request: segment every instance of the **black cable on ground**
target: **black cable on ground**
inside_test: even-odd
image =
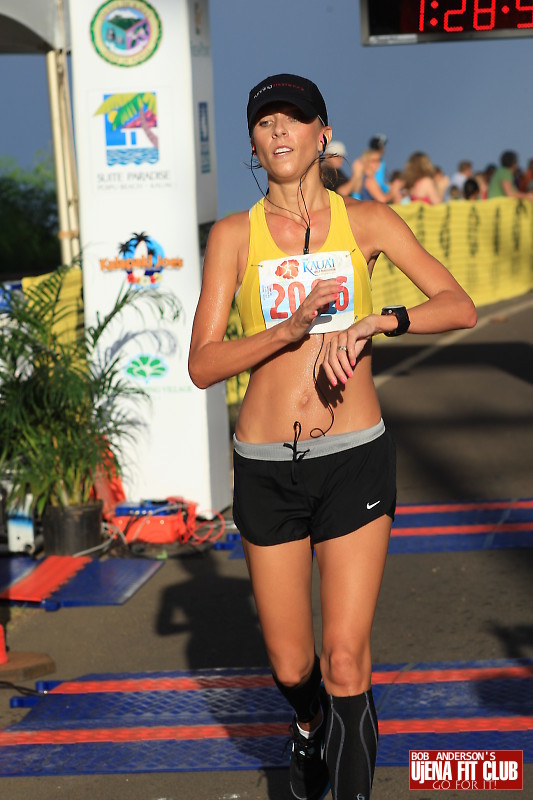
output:
[[[11,682],[7,681],[0,681],[0,689],[9,689],[17,692],[22,695],[27,696],[42,696],[42,693],[37,690],[25,687],[19,686]]]

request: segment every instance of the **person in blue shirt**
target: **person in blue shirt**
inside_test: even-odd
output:
[[[376,134],[369,140],[369,149],[378,152],[380,156],[380,164],[374,176],[382,191],[385,193],[389,193],[389,188],[386,177],[386,166],[384,158],[384,152],[388,140],[386,134]]]

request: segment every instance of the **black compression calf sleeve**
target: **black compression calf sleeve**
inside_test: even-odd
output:
[[[370,798],[377,752],[378,734],[378,722],[371,689],[359,695],[346,697],[335,697],[330,695],[330,705],[328,727],[326,738],[326,760],[330,777],[333,800],[366,800]]]
[[[298,721],[306,723],[311,722],[318,712],[320,708],[319,690],[321,682],[321,676],[320,661],[316,654],[312,671],[308,679],[304,682],[296,686],[288,686],[280,682],[273,673],[274,680],[279,690],[295,711]]]

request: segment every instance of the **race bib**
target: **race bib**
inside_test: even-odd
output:
[[[263,261],[259,264],[259,282],[261,306],[267,329],[292,316],[308,295],[319,280],[338,278],[340,293],[335,303],[330,304],[326,313],[319,315],[309,329],[309,333],[322,333],[347,329],[354,321],[354,273],[349,251],[336,251],[293,256],[283,259],[274,259]]]

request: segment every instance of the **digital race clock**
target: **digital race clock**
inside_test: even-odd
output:
[[[533,35],[533,0],[361,0],[361,24],[363,44],[387,44],[441,41],[459,39],[516,37]]]

